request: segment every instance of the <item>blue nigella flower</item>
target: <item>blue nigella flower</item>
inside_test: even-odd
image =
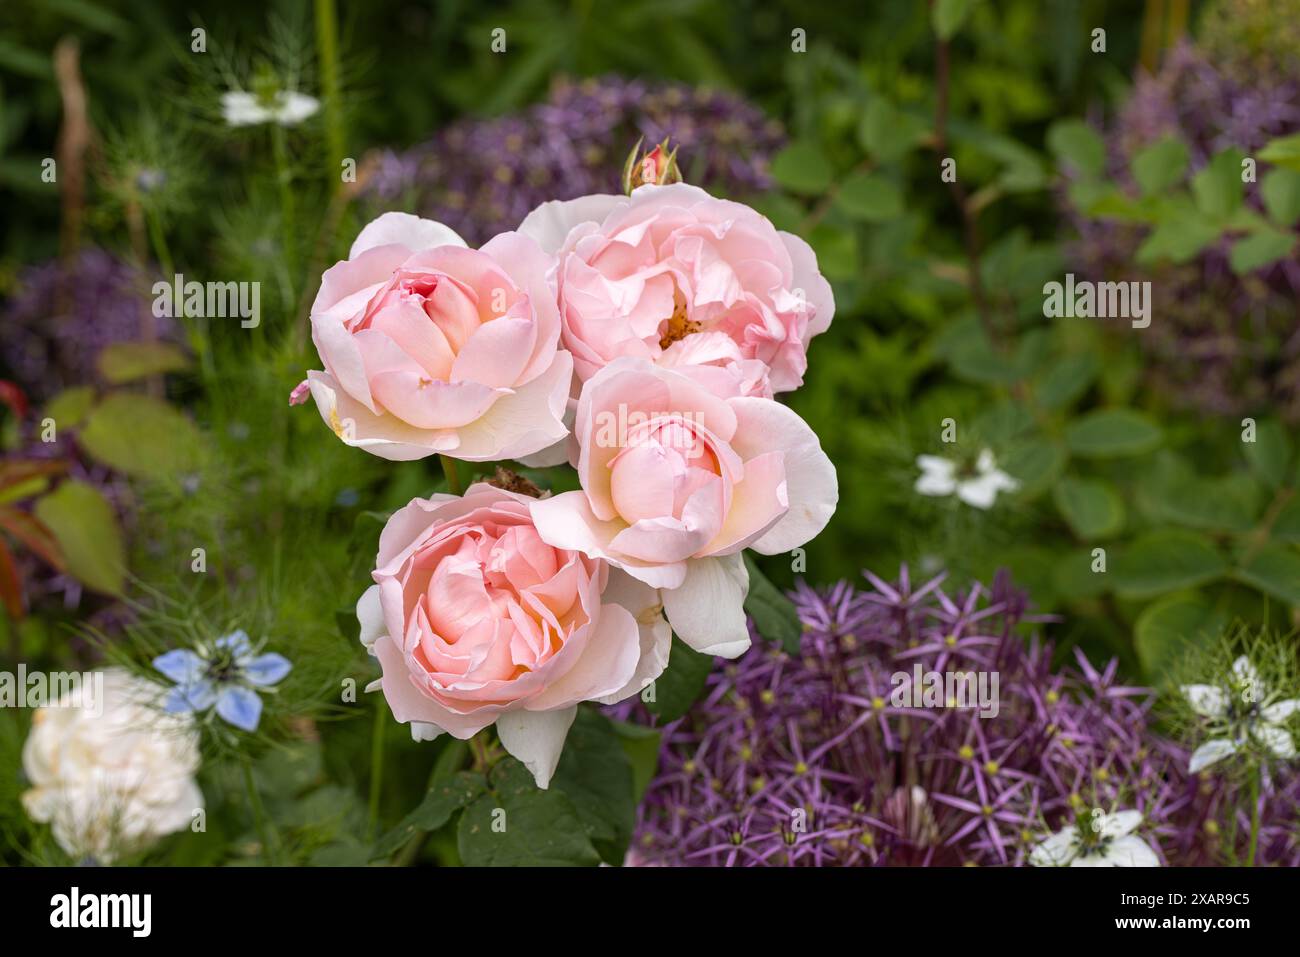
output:
[[[176,684],[165,697],[164,710],[170,713],[203,712],[215,707],[216,713],[229,724],[250,732],[257,729],[263,706],[257,690],[274,686],[288,674],[292,666],[286,658],[276,653],[253,654],[254,648],[247,634],[242,629],[217,639],[211,646],[200,646],[197,650],[173,649],[153,659],[153,666]]]

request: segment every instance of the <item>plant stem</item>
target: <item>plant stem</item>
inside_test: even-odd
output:
[[[469,748],[466,742],[452,738],[446,744],[430,772],[426,790],[431,790],[437,781],[454,773],[462,767]],[[408,867],[416,858],[429,836],[429,832],[417,831],[392,860],[392,867]]]
[[[294,304],[293,277],[297,266],[296,255],[297,243],[296,238],[295,205],[292,187],[292,172],[290,168],[285,129],[278,123],[271,123],[272,146],[280,194],[284,252],[286,293],[284,297],[285,303]]]
[[[262,851],[263,858],[269,866],[274,864],[274,856],[262,802],[254,778],[251,762],[247,760],[242,762],[245,787],[254,821],[255,828]]]
[[[440,455],[439,458],[447,483],[449,492],[454,495],[462,495],[463,489],[458,476],[455,460],[445,455]]]
[[[376,836],[379,818],[379,808],[383,775],[385,719],[383,706],[376,704],[375,711],[375,719],[372,733],[371,764],[371,773],[368,810],[368,830],[372,838]]]
[[[1251,826],[1247,857],[1247,866],[1254,867],[1256,863],[1256,856],[1259,833],[1260,817],[1259,796],[1262,771],[1261,767],[1256,767],[1251,777],[1250,797],[1251,805]]]
[[[473,770],[484,772],[489,768],[491,760],[490,753],[490,746],[486,732],[473,736],[469,741],[469,747],[473,757]]]
[[[949,185],[962,218],[963,238],[967,258],[969,290],[980,321],[991,344],[996,348],[999,344],[999,336],[986,302],[980,271],[980,240],[976,216],[962,184],[955,175]],[[941,39],[936,49],[936,105],[934,127],[934,150],[941,160],[946,159],[950,85],[951,81],[949,42]]]
[[[340,93],[337,32],[337,18],[334,0],[315,0],[315,11],[317,56],[320,66],[329,158],[331,196],[341,188],[344,145],[344,131]]]

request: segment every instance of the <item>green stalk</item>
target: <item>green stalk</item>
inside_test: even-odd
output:
[[[292,171],[290,167],[287,141],[284,128],[274,121],[271,125],[272,148],[280,194],[282,227],[284,232],[285,292],[284,301],[291,304],[295,301],[293,279],[297,266],[296,250],[297,246],[295,203],[292,187]]]
[[[455,462],[455,460],[445,455],[440,455],[439,459],[446,478],[449,492],[454,495],[459,495],[463,493],[463,488],[460,482]]]
[[[337,17],[334,0],[315,0],[315,10],[317,57],[320,65],[322,92],[326,125],[331,196],[340,189],[345,136],[340,92]]]
[[[244,782],[257,835],[262,848],[262,857],[269,866],[275,863],[272,845],[261,799],[255,782],[251,763],[246,759],[243,763]]]
[[[1256,856],[1260,825],[1259,793],[1260,789],[1261,768],[1257,766],[1254,770],[1251,779],[1250,795],[1251,807],[1251,825],[1246,866],[1254,867],[1256,863]]]
[[[368,820],[368,831],[372,839],[377,836],[379,817],[379,809],[383,778],[385,722],[384,708],[377,703],[375,709],[375,719],[372,734],[372,746],[371,775],[369,793]]]

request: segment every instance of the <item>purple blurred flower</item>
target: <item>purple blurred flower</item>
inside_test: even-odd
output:
[[[795,596],[805,627],[800,658],[792,658],[758,639],[750,653],[715,670],[703,698],[687,716],[666,727],[659,772],[642,802],[630,862],[666,865],[1020,865],[1049,835],[1089,815],[1136,809],[1143,817],[1135,832],[1166,861],[1198,863],[1215,860],[1216,846],[1204,824],[1222,798],[1220,785],[1186,777],[1187,752],[1152,733],[1148,720],[1154,693],[1119,682],[1116,661],[1099,670],[1079,653],[1073,667],[1054,668],[1051,645],[1021,632],[1044,618],[1029,616],[1025,597],[1001,574],[992,584],[946,593],[942,576],[914,587],[905,568],[893,586],[868,574],[872,589],[861,592],[844,583],[823,591],[801,586]],[[978,672],[998,675],[998,711],[987,718],[967,708],[922,706],[893,694],[900,672],[910,678],[918,664],[923,673]],[[1283,834],[1296,815],[1278,804],[1269,812],[1263,860],[1300,856]]]
[[[0,318],[6,332],[0,342],[0,358],[8,377],[19,383],[36,405],[65,388],[88,383],[96,377],[95,364],[99,352],[108,344],[141,339],[149,323],[158,323],[157,334],[171,335],[172,319],[153,319],[148,279],[140,271],[101,249],[89,247],[80,250],[69,265],[55,259],[26,268],[18,277],[16,292]]]
[[[1138,340],[1154,360],[1147,368],[1153,385],[1186,407],[1228,416],[1270,408],[1289,421],[1300,421],[1300,330],[1295,321],[1295,302],[1300,293],[1300,259],[1292,257],[1239,277],[1229,265],[1230,240],[1221,240],[1188,263],[1141,272],[1133,256],[1148,231],[1142,226],[1110,220],[1089,220],[1072,210],[1070,217],[1080,236],[1071,250],[1072,265],[1089,279],[1151,279],[1156,319]],[[1218,152],[1233,146],[1250,156],[1272,139],[1300,129],[1300,59],[1256,61],[1271,66],[1245,72],[1220,42],[1213,58],[1185,41],[1169,51],[1159,72],[1139,75],[1131,95],[1107,133],[1110,174],[1137,194],[1128,169],[1140,150],[1172,134],[1189,148],[1188,181]],[[1263,209],[1257,182],[1246,186],[1246,202],[1257,210]]]
[[[389,151],[378,156],[366,181],[366,191],[378,205],[398,202],[424,216],[445,222],[475,246],[501,231],[515,228],[527,213],[543,201],[619,191],[622,168],[628,152],[640,137],[648,144],[672,138],[686,180],[722,195],[747,195],[768,187],[767,160],[784,142],[780,126],[753,105],[731,93],[614,77],[559,83],[546,101],[521,112],[493,119],[461,121],[439,132],[431,141],[400,154]]]

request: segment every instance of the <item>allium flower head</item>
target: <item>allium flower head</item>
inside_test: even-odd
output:
[[[992,585],[945,591],[943,576],[914,586],[905,567],[895,585],[869,575],[870,591],[859,591],[844,583],[824,591],[801,586],[795,599],[806,628],[799,657],[790,657],[759,640],[749,653],[711,674],[705,697],[686,717],[666,729],[660,772],[644,799],[635,847],[639,861],[691,865],[883,865],[1024,864],[1050,831],[1073,827],[1078,815],[1122,807],[1140,814],[1143,838],[1158,849],[1174,815],[1189,802],[1177,774],[1183,751],[1155,743],[1146,734],[1151,692],[1119,683],[1116,662],[1098,671],[1080,654],[1075,668],[1055,669],[1050,645],[1021,633],[1040,619],[1026,615],[1026,597],[1000,575]],[[908,689],[918,667],[924,673],[998,675],[996,717],[972,708],[921,704]]]
[[[0,318],[5,333],[0,339],[0,358],[9,378],[18,383],[37,406],[64,388],[93,381],[96,377],[96,358],[106,345],[140,339],[150,323],[158,335],[168,337],[175,334],[172,320],[153,318],[147,279],[137,270],[104,250],[86,247],[66,263],[55,259],[30,267],[19,274],[15,292]]]
[[[487,120],[466,120],[445,128],[427,143],[400,154],[382,154],[366,187],[384,209],[403,199],[419,215],[445,223],[476,247],[500,231],[514,229],[529,212],[544,202],[621,191],[620,175],[628,147],[638,141],[661,144],[671,137],[685,179],[717,195],[739,198],[768,187],[767,160],[784,143],[780,127],[753,105],[731,93],[611,77],[556,84],[547,100],[518,113]]]
[[[1227,415],[1268,406],[1290,421],[1300,420],[1300,335],[1295,324],[1295,301],[1300,292],[1300,260],[1292,256],[1241,276],[1230,268],[1230,240],[1219,240],[1186,264],[1160,264],[1158,275],[1135,266],[1134,256],[1147,230],[1132,223],[1084,218],[1074,211],[1070,214],[1080,237],[1070,250],[1073,266],[1092,280],[1152,280],[1153,310],[1160,318],[1136,340],[1154,359],[1148,367],[1155,389],[1190,408]],[[1300,125],[1300,56],[1260,58],[1239,46],[1246,32],[1219,30],[1207,47],[1184,42],[1168,51],[1158,72],[1138,75],[1130,97],[1106,131],[1109,173],[1121,183],[1131,183],[1130,163],[1142,149],[1170,135],[1185,143],[1190,154],[1185,177],[1189,182],[1217,152],[1234,147],[1249,157],[1274,138],[1294,132]],[[1207,18],[1207,24],[1245,23],[1238,12],[1251,8],[1251,36],[1292,29],[1282,8],[1296,4],[1234,2],[1217,5],[1226,11],[1222,17]],[[1246,204],[1257,212],[1263,210],[1259,183],[1245,185]]]

